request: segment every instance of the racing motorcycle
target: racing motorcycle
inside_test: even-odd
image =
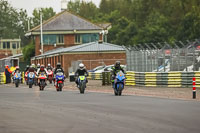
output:
[[[25,72],[24,78],[26,83],[27,86],[28,84],[28,72]]]
[[[53,71],[49,69],[47,72],[48,72],[47,75],[48,75],[48,79],[50,83],[51,84],[52,84],[53,76]]]
[[[47,74],[46,76],[45,72],[41,72],[38,77],[39,79],[39,87],[40,91],[43,91],[46,85]]]
[[[35,73],[34,72],[30,72],[29,71],[27,80],[28,82],[29,88],[32,88],[33,85],[35,80]]]
[[[57,74],[56,72],[56,81],[55,79],[56,85],[56,90],[58,91],[62,91],[63,85],[64,87],[64,82],[65,78],[63,73],[62,72],[58,72]]]
[[[126,80],[124,73],[121,71],[119,71],[116,76],[114,82],[113,86],[114,90],[114,94],[117,96],[121,96],[122,92],[124,88],[125,82],[125,78]]]
[[[86,80],[87,82],[86,76],[79,76],[78,79],[78,87],[80,91],[81,94],[84,94],[86,86]]]
[[[19,84],[21,80],[21,73],[17,72],[14,74],[14,79],[13,77],[16,88],[17,87],[19,87]]]

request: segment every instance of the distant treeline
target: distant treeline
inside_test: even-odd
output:
[[[108,41],[120,45],[132,45],[140,43],[145,43],[168,42],[172,42],[176,40],[180,40],[182,41],[187,40],[191,40],[200,38],[200,0],[101,0],[99,7],[97,7],[94,3],[90,2],[86,2],[78,0],[68,2],[68,10],[88,19],[96,23],[103,22],[107,22],[112,23],[112,28],[109,32],[108,37]]]

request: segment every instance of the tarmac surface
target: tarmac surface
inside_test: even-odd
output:
[[[125,95],[121,96],[114,96],[112,90],[108,90],[105,86],[102,90],[98,90],[98,86],[89,81],[85,94],[80,94],[73,83],[68,83],[62,92],[56,92],[56,91],[53,85],[48,85],[44,91],[39,91],[38,87],[29,88],[25,85],[20,85],[20,88],[15,88],[14,84],[4,85],[0,85],[0,133],[103,133],[159,133],[200,133],[200,102],[197,100],[186,99],[186,100],[162,98],[150,96],[150,97],[136,95],[134,93],[128,94],[130,88],[124,89]],[[139,90],[143,88],[135,88]],[[145,92],[145,89],[141,90]]]

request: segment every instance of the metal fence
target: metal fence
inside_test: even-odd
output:
[[[189,41],[181,42],[181,41],[170,44],[166,42],[162,43],[139,44],[137,45],[125,47],[127,56],[127,70],[129,71],[144,72],[159,72],[180,71],[198,71],[200,66],[200,40],[195,40],[193,41]]]

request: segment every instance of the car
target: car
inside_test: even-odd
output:
[[[103,65],[105,66],[98,66],[95,68],[91,70],[88,70],[88,72],[94,72],[105,68],[107,66]]]
[[[113,71],[112,70],[112,67],[115,65],[109,65],[104,68],[100,69],[94,72],[96,73],[109,72]],[[126,72],[126,65],[121,65],[121,66]]]

